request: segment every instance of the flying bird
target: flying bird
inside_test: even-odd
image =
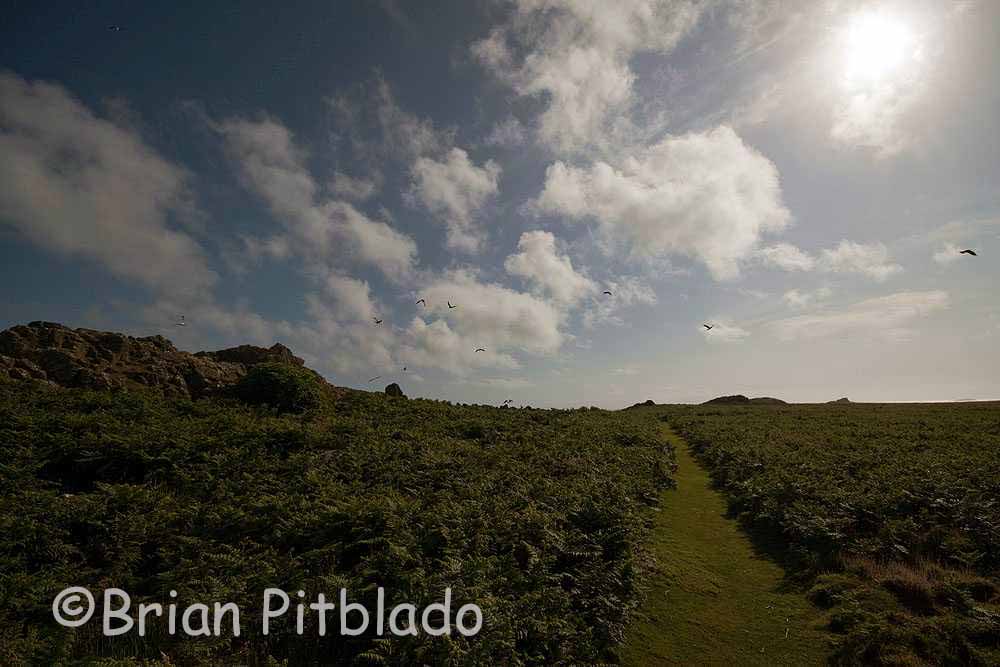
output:
[[[603,293],[603,294],[611,296],[613,292],[605,290]]]
[[[974,250],[970,249],[961,250],[959,254],[966,254],[972,256],[977,256],[977,254]]]
[[[381,376],[376,376],[368,380],[369,383],[374,381],[380,379]]]
[[[456,308],[457,306],[450,303],[450,301],[447,301],[447,304],[449,309]]]
[[[121,31],[121,30],[120,26],[116,25],[109,25],[108,28],[109,31],[113,31],[116,32]]]
[[[711,330],[714,326],[715,325],[704,324],[703,325],[707,330]]]
[[[185,316],[180,314],[179,318],[179,322],[178,320],[175,324],[177,326],[186,326]]]
[[[403,372],[406,372],[407,371],[407,367],[405,365],[402,369]]]
[[[424,304],[422,305],[426,306],[426,302],[425,299],[422,298],[415,302],[415,305],[420,304]]]
[[[484,348],[479,347],[481,348],[475,348],[475,352],[484,352],[487,350]]]
[[[384,322],[382,321],[384,320],[373,317],[373,318],[375,325],[380,325]]]

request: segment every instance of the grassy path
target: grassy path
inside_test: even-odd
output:
[[[665,437],[674,445],[677,457],[677,489],[665,492],[661,510],[656,517],[651,544],[663,570],[653,583],[649,598],[631,628],[622,652],[624,665],[822,665],[827,652],[822,613],[810,604],[800,592],[785,589],[783,568],[757,550],[735,521],[726,517],[726,500],[710,486],[709,474],[697,463],[682,440],[665,428]]]

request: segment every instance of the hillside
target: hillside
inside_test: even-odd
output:
[[[182,370],[206,362],[235,373],[245,363],[229,352],[184,356],[161,340],[114,338],[124,353],[95,359],[88,350],[104,350],[103,338],[41,324],[29,327],[44,344],[41,361],[47,380],[0,380],[0,664],[91,664],[96,658],[117,658],[117,664],[325,664],[575,664],[613,661],[633,609],[640,601],[652,563],[645,549],[649,513],[672,482],[673,454],[660,438],[654,419],[595,410],[558,411],[462,406],[361,392],[314,392],[320,382],[296,363],[255,365],[230,392],[211,392],[192,400],[187,379],[166,382],[169,365],[145,376],[138,358],[153,348]],[[268,587],[333,596],[342,588],[369,609],[376,609],[376,588],[384,587],[387,608],[405,602],[423,609],[452,589],[453,607],[478,603],[487,621],[478,635],[439,639],[426,634],[380,639],[369,632],[357,637],[341,636],[336,613],[326,637],[318,636],[313,615],[301,637],[288,617],[261,637],[260,595]],[[134,602],[169,602],[168,591],[177,590],[179,603],[234,601],[242,611],[243,635],[197,638],[167,635],[161,618],[150,636],[102,639],[98,623],[70,630],[52,622],[53,596],[70,584],[99,592],[112,584],[129,591]],[[72,360],[79,368],[68,383],[89,383],[96,367],[118,391],[60,387],[54,382],[48,357]],[[284,405],[290,389],[307,400]]]

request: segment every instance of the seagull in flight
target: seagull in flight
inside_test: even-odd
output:
[[[373,317],[374,322],[376,326],[379,325],[380,325],[384,322],[382,321],[384,320]]]
[[[422,298],[415,302],[415,305],[422,304],[425,306],[426,306],[426,302],[424,298]]]
[[[602,292],[604,293],[603,294],[610,296],[612,296],[612,292],[607,290],[606,290]]]
[[[447,301],[447,304],[449,309],[456,308],[457,306],[450,303],[450,301]]]
[[[970,249],[965,249],[959,252],[959,254],[966,254],[972,256],[977,256],[977,254],[974,250]]]
[[[369,383],[374,381],[380,379],[381,376],[376,376],[368,380]]]
[[[179,322],[178,320],[175,324],[177,326],[186,326],[185,316],[180,314],[179,318]]]
[[[704,324],[703,325],[707,330],[711,330],[714,326],[715,325]]]
[[[475,349],[475,352],[485,352],[486,350],[486,349],[481,347]]]

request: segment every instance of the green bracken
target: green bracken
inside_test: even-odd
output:
[[[661,410],[663,416],[691,445],[731,502],[732,512],[751,526],[782,536],[790,570],[801,582],[814,584],[809,597],[830,611],[830,628],[840,636],[833,662],[848,665],[1000,665],[1000,403],[968,404],[886,405],[882,404],[670,407]]]
[[[191,401],[146,394],[67,390],[21,382],[0,382],[0,664],[210,664],[567,665],[612,661],[632,611],[641,599],[648,512],[671,482],[673,454],[660,437],[655,419],[594,410],[558,411],[462,406],[352,391],[297,415],[224,397]],[[481,633],[472,637],[341,637],[333,614],[328,637],[320,638],[310,620],[302,637],[295,635],[292,615],[280,620],[267,638],[259,633],[262,590],[271,587],[332,595],[346,587],[352,599],[374,610],[377,586],[385,587],[387,605],[437,603],[451,586],[454,606],[475,601],[486,616]],[[94,622],[76,630],[57,626],[50,611],[54,595],[71,584],[98,592],[112,585],[126,590],[134,602],[166,602],[173,588],[180,604],[234,602],[240,606],[244,631],[240,637],[170,637],[160,626],[141,641],[135,634],[105,639]]]

